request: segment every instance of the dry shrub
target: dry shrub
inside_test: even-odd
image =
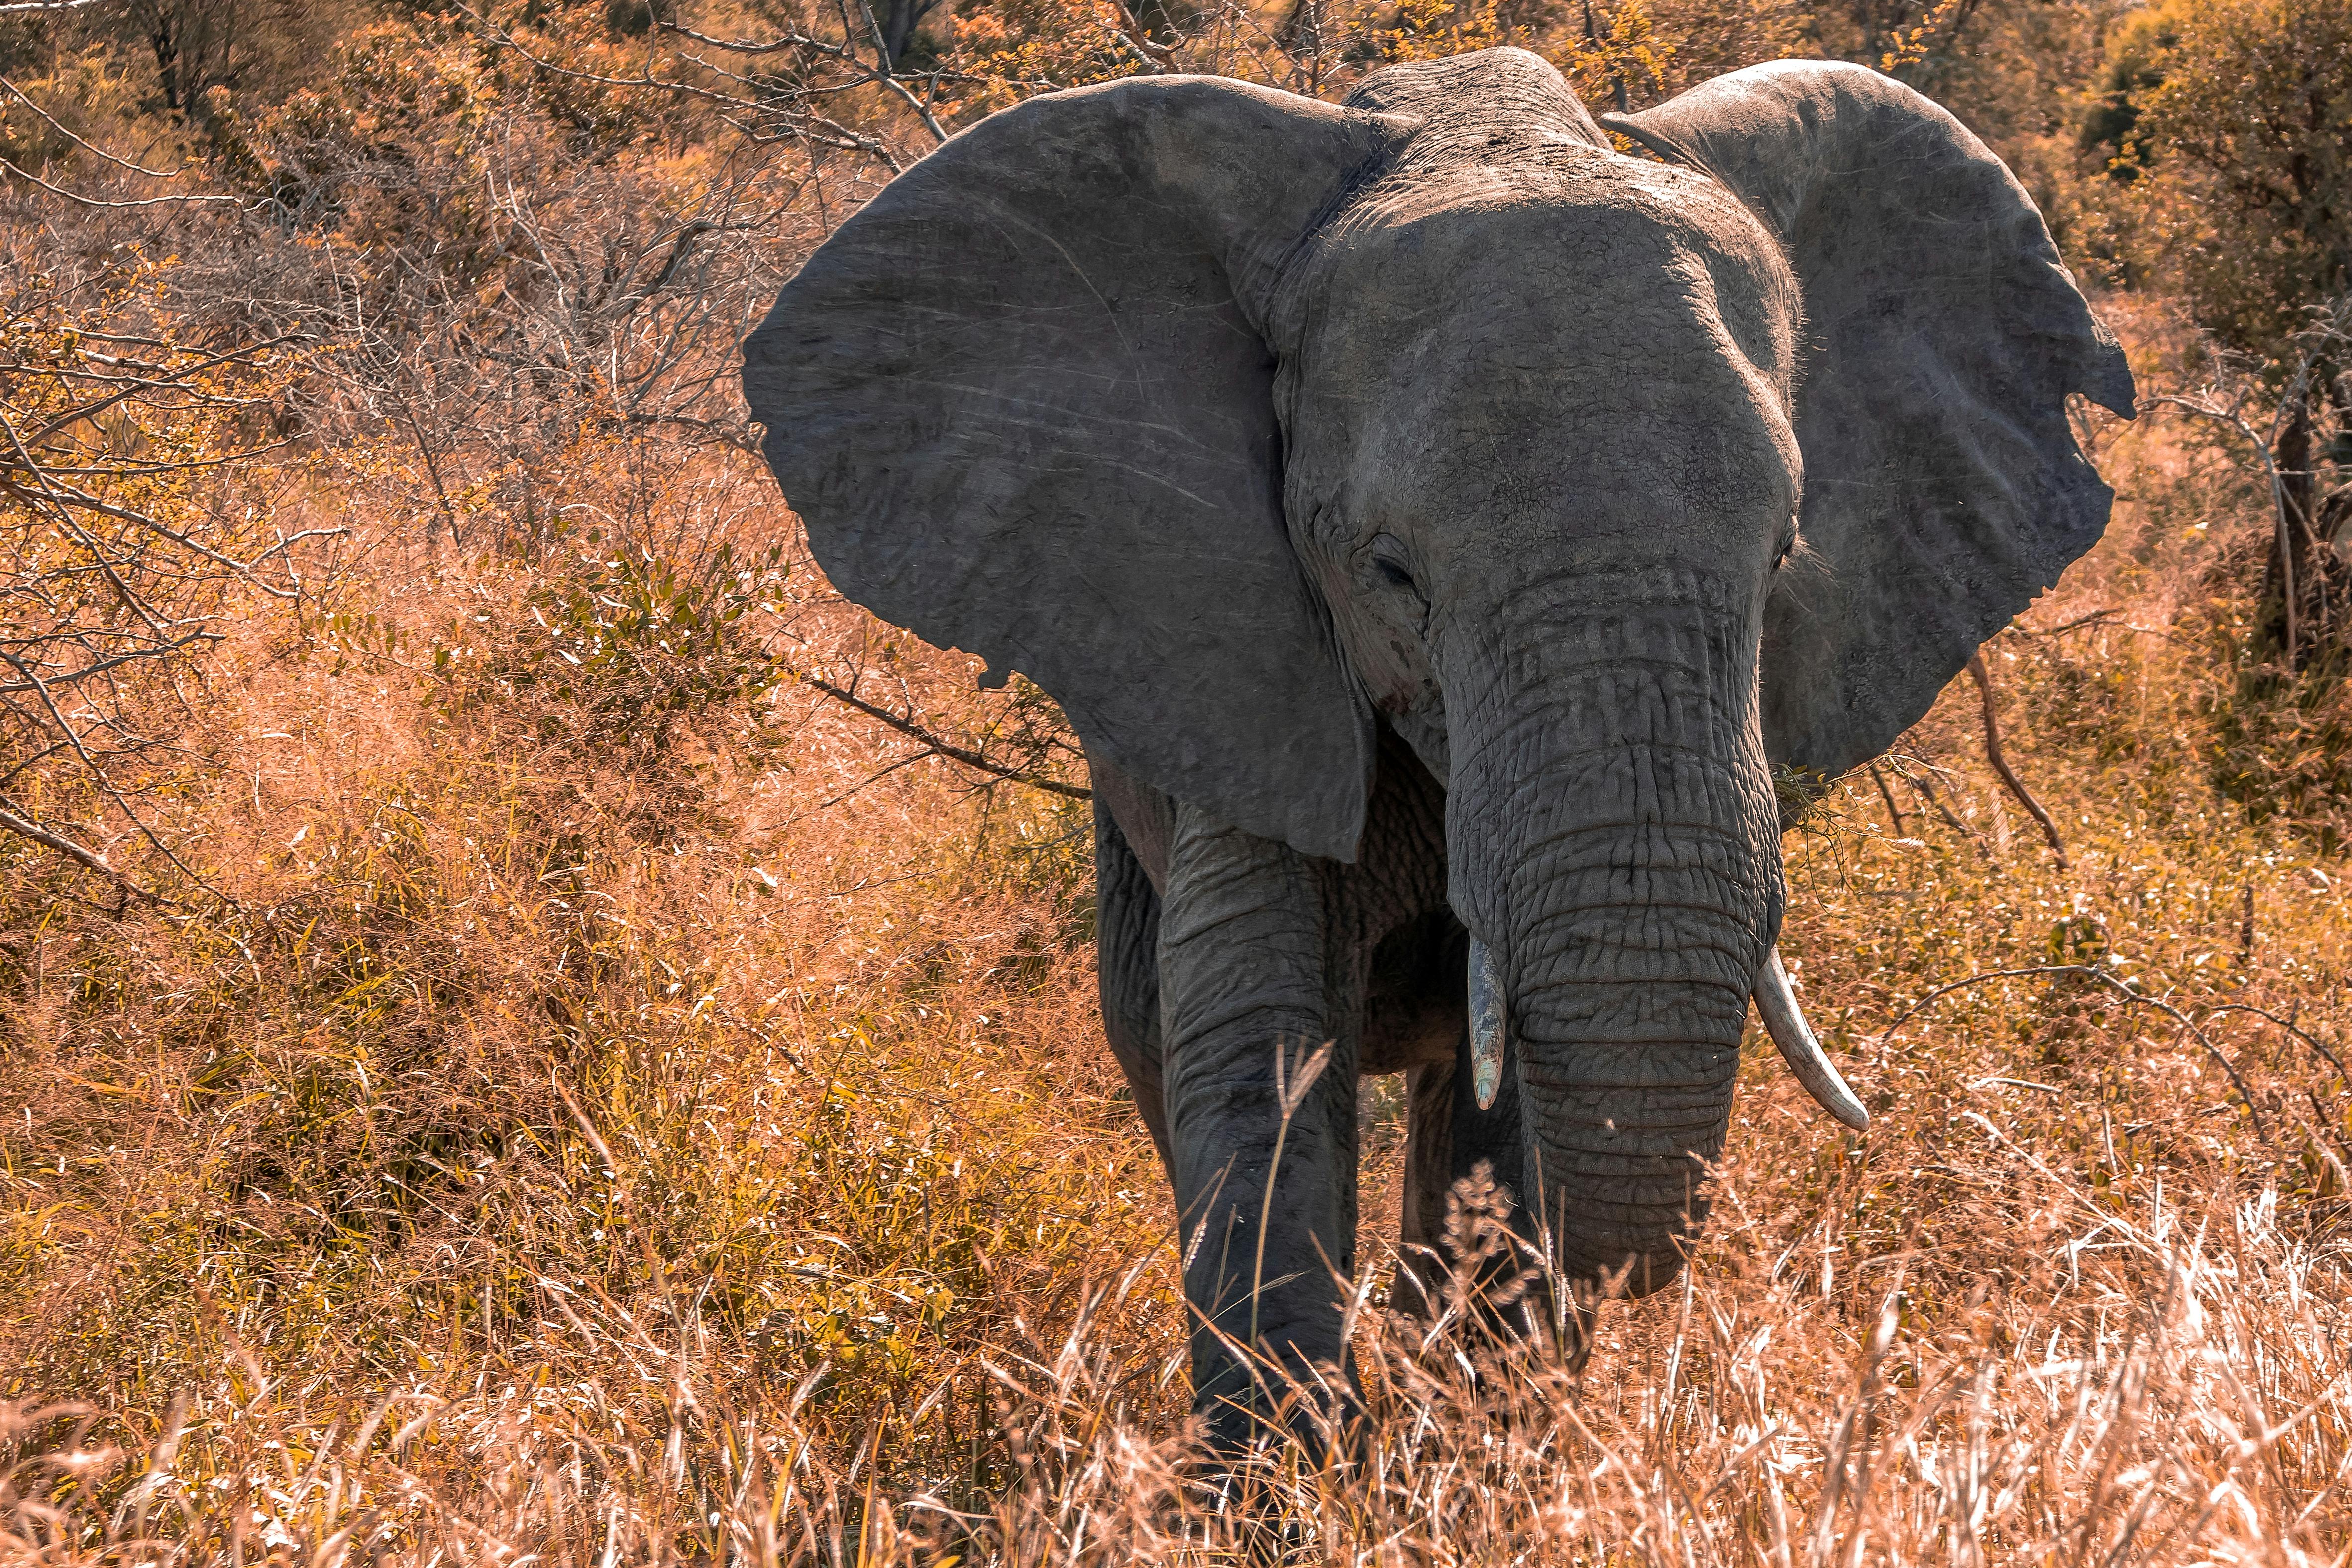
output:
[[[821,1405],[859,1418],[956,1360],[971,1327],[1100,1262],[1146,1253],[1161,1221],[1139,1148],[1117,1139],[1108,1075],[1063,1061],[1083,1036],[1090,906],[1078,801],[972,794],[879,759],[867,721],[776,675],[778,651],[828,670],[877,640],[810,573],[788,538],[711,547],[700,572],[583,528],[458,567],[379,551],[364,593],[299,630],[265,619],[248,624],[202,728],[243,765],[175,779],[207,873],[234,902],[149,920],[51,906],[26,856],[12,862],[9,1048],[0,1066],[9,1131],[3,1365],[9,1394],[72,1391],[132,1406],[150,1389],[204,1386],[232,1350],[360,1388],[466,1374],[511,1354],[516,1376],[595,1375],[604,1342],[543,1333],[558,1301],[621,1322],[681,1279],[727,1334],[747,1387],[831,1367]],[[720,465],[656,497],[672,520],[756,475]],[[966,662],[898,649],[898,691],[970,681]]]
[[[22,1408],[6,1431],[16,1549],[26,1560],[339,1560],[378,1544],[417,1559],[799,1563],[1362,1561],[1367,1562],[1870,1562],[2327,1560],[2346,1521],[2335,1491],[2348,1434],[2335,1257],[2290,1235],[2274,1200],[2221,1205],[2190,1184],[2154,1216],[2056,1176],[1991,1135],[1953,1155],[2059,1221],[2065,1245],[2014,1251],[2016,1276],[1938,1312],[1898,1262],[1866,1291],[1825,1291],[1809,1271],[1777,1268],[1759,1227],[1740,1226],[1681,1291],[1620,1321],[1583,1377],[1535,1351],[1480,1349],[1442,1333],[1367,1345],[1363,1425],[1321,1461],[1283,1446],[1208,1470],[1169,1426],[1165,1354],[1136,1346],[1118,1287],[1098,1287],[1061,1334],[997,1324],[984,1366],[849,1433],[827,1419],[817,1375],[745,1388],[704,1292],[677,1285],[632,1312],[581,1298],[540,1327],[545,1351],[571,1350],[593,1374],[355,1396],[316,1375],[270,1384],[258,1367],[171,1410],[156,1437],[109,1444],[86,1406]],[[922,1456],[893,1452],[893,1423],[933,1429]]]

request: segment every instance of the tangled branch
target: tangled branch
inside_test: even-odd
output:
[[[255,511],[218,504],[237,465],[286,444],[261,434],[289,351],[304,340],[291,333],[222,348],[175,341],[166,320],[156,336],[128,340],[102,329],[152,302],[154,271],[141,265],[69,290],[38,278],[20,290],[0,329],[0,782],[16,792],[0,810],[0,830],[46,848],[145,902],[170,902],[131,878],[55,816],[93,803],[200,886],[203,881],[164,844],[137,808],[125,771],[161,745],[145,722],[150,701],[173,695],[173,675],[221,638],[215,621],[231,595],[247,591],[283,600],[299,598],[299,546],[341,529],[266,534]]]

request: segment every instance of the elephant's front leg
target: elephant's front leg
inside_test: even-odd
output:
[[[1283,1374],[1306,1378],[1318,1364],[1345,1364],[1338,1273],[1351,1274],[1357,1217],[1356,1033],[1346,998],[1333,998],[1323,880],[1312,863],[1287,847],[1215,823],[1180,807],[1160,920],[1160,970],[1172,1171],[1183,1234],[1186,1295],[1193,1314],[1194,1398],[1225,1444],[1247,1437],[1253,1416],[1283,1394]],[[1332,1052],[1309,1084],[1303,1078],[1328,1040]]]

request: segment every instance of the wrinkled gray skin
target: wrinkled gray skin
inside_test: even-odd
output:
[[[2099,537],[2110,500],[2068,431],[2068,392],[2130,413],[2132,382],[2013,177],[1958,122],[1906,88],[1861,68],[1793,61],[1740,71],[1613,125],[1651,155],[1621,155],[1549,66],[1504,49],[1378,72],[1339,107],[1216,78],[1150,78],[1048,96],[982,121],[899,177],[815,255],[746,347],[745,386],[780,484],[836,585],[887,619],[1029,675],[1064,705],[1095,775],[1106,1030],[1169,1168],[1184,1218],[1197,1396],[1235,1436],[1251,1378],[1225,1338],[1297,1366],[1343,1361],[1337,1273],[1355,1266],[1358,1076],[1410,1072],[1407,1241],[1435,1242],[1450,1182],[1489,1159],[1570,1276],[1653,1291],[1674,1277],[1706,1207],[1697,1182],[1724,1141],[1748,996],[1783,915],[1773,765],[1823,779],[1883,750],[1969,655]],[[1495,955],[1512,1039],[1496,1103],[1475,1107],[1465,1048],[1465,959],[1474,932]],[[1335,1054],[1291,1119],[1275,1173],[1277,1061],[1331,1040]]]

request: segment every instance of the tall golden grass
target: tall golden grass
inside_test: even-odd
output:
[[[1097,1034],[1086,805],[968,774],[775,669],[843,669],[943,727],[993,724],[965,661],[926,649],[832,597],[750,457],[686,455],[654,469],[583,444],[527,538],[484,501],[472,554],[430,549],[361,461],[301,503],[350,521],[357,542],[328,601],[246,620],[149,799],[224,900],[125,907],[18,841],[0,843],[0,1557],[29,1563],[2338,1563],[2346,1550],[2352,1395],[2347,1388],[2347,868],[2304,822],[2253,820],[2215,782],[2235,541],[2262,526],[2241,476],[2177,424],[2095,433],[2122,498],[2108,543],[1987,652],[2008,747],[2065,841],[2065,869],[1986,768],[1977,691],[1960,682],[1884,769],[1845,782],[1790,840],[1789,955],[1815,1022],[1874,1113],[1866,1137],[1828,1124],[1753,1040],[1709,1232],[1680,1288],[1605,1309],[1586,1365],[1385,1316],[1382,1249],[1352,1281],[1364,1418],[1318,1455],[1289,1446],[1212,1467],[1188,1429],[1172,1220],[1157,1162]],[[1402,1095],[1365,1083],[1367,1223],[1392,1235]],[[635,528],[599,525],[626,488]]]

